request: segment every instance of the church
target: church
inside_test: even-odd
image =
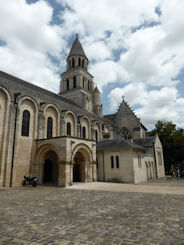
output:
[[[165,176],[163,155],[161,143],[157,135],[148,138],[146,129],[123,98],[118,110],[115,114],[103,115],[103,109],[98,88],[94,86],[93,77],[88,71],[88,59],[85,53],[77,35],[74,41],[66,61],[66,71],[61,74],[60,91],[56,94],[20,79],[4,72],[0,70],[0,113],[1,117],[0,124],[0,186],[20,186],[23,179],[24,175],[37,176],[39,180],[39,184],[50,184],[64,187],[72,184],[75,182],[86,182],[101,181],[125,183],[138,183],[156,178],[161,178]]]

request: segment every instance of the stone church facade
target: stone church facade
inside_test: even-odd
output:
[[[132,183],[138,183],[153,178],[157,178],[164,177],[164,164],[161,144],[158,137],[147,137],[145,128],[124,100],[122,102],[117,113],[109,115],[103,116],[102,106],[100,100],[100,93],[97,87],[94,87],[93,77],[88,71],[88,61],[77,35],[66,61],[67,63],[67,69],[62,75],[59,94],[56,94],[29,83],[4,72],[0,72],[0,113],[1,117],[0,124],[0,186],[18,186],[20,185],[24,175],[36,175],[39,180],[39,184],[53,184],[64,187],[70,185],[74,182],[113,181]]]

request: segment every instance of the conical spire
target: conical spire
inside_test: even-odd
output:
[[[76,38],[71,48],[70,52],[68,56],[68,58],[71,56],[77,56],[75,55],[79,56],[82,56],[86,58],[87,59],[86,55],[78,38],[78,34],[76,34]]]
[[[94,92],[100,93],[100,92],[97,86],[96,86],[94,90]]]

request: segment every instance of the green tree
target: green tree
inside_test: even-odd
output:
[[[169,173],[169,171],[172,165],[175,167],[179,165],[182,171],[184,170],[184,165],[183,167],[184,161],[184,129],[180,128],[177,128],[176,125],[171,122],[167,121],[160,121],[160,120],[155,124],[155,128],[148,134],[151,136],[155,135],[157,133],[161,141],[163,149],[164,160],[165,164],[166,173]]]

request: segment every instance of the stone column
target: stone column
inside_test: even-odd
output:
[[[59,162],[58,180],[58,186],[65,187],[69,185],[70,185],[71,180],[70,169],[70,163],[66,162],[62,161],[64,162]]]
[[[43,111],[39,111],[38,114],[38,138],[40,139],[45,138],[45,117],[43,113]]]
[[[60,135],[62,136],[66,135],[66,124],[64,118],[65,117],[60,117]]]
[[[72,185],[73,181],[73,164],[75,163],[71,162],[70,167],[70,185]]]
[[[88,182],[92,182],[93,178],[93,164],[91,163],[86,164],[88,165],[88,177],[87,175],[88,179],[87,177]]]
[[[88,170],[87,166],[87,162],[82,163],[84,164],[84,182],[87,182]]]
[[[96,162],[93,162],[92,165],[92,181],[95,181],[93,182],[97,181],[97,173],[96,166]]]
[[[80,138],[81,138],[81,127],[80,123],[77,123],[77,137]]]

